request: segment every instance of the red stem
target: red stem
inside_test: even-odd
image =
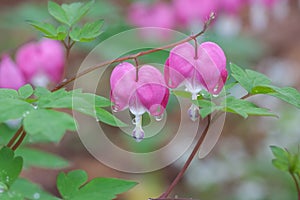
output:
[[[14,151],[20,146],[24,139],[26,135],[26,132],[24,131],[22,131],[22,133],[19,139],[16,143],[12,148],[13,151],[14,149]]]
[[[181,170],[177,175],[176,177],[171,184],[163,194],[158,198],[152,200],[161,200],[166,199],[171,192],[178,183],[183,176],[185,172],[188,168],[198,151],[202,144],[208,132],[210,124],[210,114],[207,118],[207,123],[206,127],[194,148],[188,159],[185,163]]]
[[[291,172],[290,173],[295,183],[297,191],[298,196],[298,200],[300,200],[300,190],[299,183],[295,175]]]

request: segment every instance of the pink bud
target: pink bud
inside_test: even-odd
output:
[[[48,82],[52,82],[57,83],[61,80],[63,74],[64,62],[64,50],[62,45],[58,41],[47,39],[43,39],[39,42],[31,42],[24,45],[19,49],[16,55],[16,61],[20,68],[24,74],[27,80],[35,85],[46,86]]]
[[[131,113],[135,115],[135,123],[136,127],[133,132],[133,136],[137,141],[141,141],[144,135],[144,133],[141,126],[142,122],[142,116],[145,112],[149,112],[152,116],[161,116],[165,109],[168,102],[169,95],[169,91],[165,84],[163,77],[159,70],[149,65],[145,65],[141,67],[138,72],[138,80],[137,78],[136,69],[131,63],[125,62],[116,66],[112,73],[110,80],[111,90],[111,101],[115,104],[113,110],[116,111],[121,111],[127,108],[130,108]]]
[[[5,88],[16,89],[16,90],[20,88],[21,86],[25,85],[25,82],[24,77],[20,70],[16,65],[11,59],[8,55],[4,55],[0,64],[0,88]]]
[[[226,58],[224,53],[222,49],[216,44],[212,42],[205,42],[198,46],[197,56],[195,56],[195,48],[191,44],[187,43],[182,44],[177,46],[171,50],[169,58],[166,62],[165,69],[165,79],[168,86],[172,88],[175,88],[183,84],[186,86],[187,90],[191,92],[194,96],[198,93],[203,89],[207,90],[210,93],[215,95],[219,94],[222,89],[227,78],[226,62]]]

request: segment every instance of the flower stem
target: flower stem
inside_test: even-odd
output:
[[[103,62],[89,68],[63,82],[62,82],[55,87],[52,91],[55,91],[60,89],[79,78],[93,71],[105,66],[115,63],[137,58],[142,56],[167,49],[172,48],[176,46],[195,39],[205,33],[209,26],[212,21],[215,17],[214,13],[212,13],[209,18],[205,23],[203,29],[198,33],[177,42],[157,48],[151,49],[146,51],[142,51],[138,53],[116,59]]]
[[[138,74],[139,68],[138,59],[136,58],[134,58],[136,70],[136,80],[134,81],[138,82]]]
[[[197,38],[194,38],[195,46],[195,52],[194,59],[197,60],[198,58],[198,43]]]
[[[300,191],[299,182],[296,177],[291,171],[290,174],[292,177],[295,183],[297,191],[298,196],[298,200],[300,200]]]
[[[10,140],[7,145],[7,147],[11,148],[16,141],[22,133],[23,131],[23,127],[21,126]]]
[[[26,135],[26,132],[23,130],[21,135],[19,139],[16,143],[12,148],[13,151],[14,149],[14,151],[20,146],[24,139]]]
[[[168,196],[174,188],[178,183],[183,176],[185,172],[188,168],[198,151],[202,144],[208,132],[210,125],[210,116],[211,118],[210,114],[207,118],[207,124],[205,129],[201,135],[201,136],[198,141],[189,157],[185,163],[181,170],[177,175],[171,184],[163,194],[157,199],[152,199],[155,200],[161,200],[168,197]]]

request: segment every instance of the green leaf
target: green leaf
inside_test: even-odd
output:
[[[94,3],[94,1],[89,1],[89,2],[85,4],[78,2],[73,3],[69,4],[62,4],[62,8],[65,12],[68,19],[68,22],[71,27],[73,25],[78,21],[89,11],[91,7]]]
[[[63,40],[67,37],[68,33],[68,30],[66,26],[63,25],[59,26],[56,30],[56,35],[55,39],[62,41]]]
[[[30,20],[27,20],[27,22],[35,28],[43,33],[45,37],[52,38],[56,38],[57,34],[56,29],[53,24],[42,22]]]
[[[278,169],[284,171],[289,171],[290,166],[289,159],[290,161],[289,157],[290,157],[288,152],[286,150],[276,146],[270,146],[272,152],[275,157],[276,158],[272,160],[272,164]]]
[[[41,98],[49,95],[52,93],[50,91],[43,87],[36,87],[34,93],[34,94],[37,98]]]
[[[69,115],[65,113],[52,110],[44,109],[38,109],[29,113],[24,119],[23,125],[26,132],[31,135],[41,134],[45,136],[50,140],[54,142],[59,142],[67,130],[75,131],[76,129],[76,125],[74,119]]]
[[[213,112],[221,108],[221,107],[216,105],[214,102],[207,100],[201,99],[203,100],[197,100],[196,103],[200,108],[199,112],[202,118],[205,118],[206,117]]]
[[[232,63],[230,63],[231,74],[235,79],[235,80],[239,82],[241,86],[245,88],[249,93],[251,93],[253,88],[260,85],[266,85],[271,83],[270,79],[263,74],[260,73],[252,70],[244,70],[236,65]]]
[[[79,170],[69,172],[68,174],[62,173],[59,174],[57,180],[57,186],[60,193],[64,200],[80,200],[84,199],[95,200],[110,200],[115,199],[116,195],[127,191],[133,187],[138,183],[135,182],[112,178],[96,178],[87,183],[86,182],[88,177],[85,171]]]
[[[258,107],[258,106],[251,102],[245,100],[239,99],[235,99],[237,98],[231,96],[227,98],[222,102],[223,109],[224,111],[233,113],[238,114],[245,118],[249,117],[247,116],[249,115],[268,116],[276,116],[275,114],[271,112],[267,109]]]
[[[88,42],[93,40],[97,37],[102,33],[100,30],[103,24],[103,20],[97,20],[97,21],[90,23],[86,23],[82,28],[76,27],[74,27],[70,33],[70,36],[72,40],[82,42]]]
[[[117,118],[109,112],[101,108],[97,108],[95,109],[96,111],[96,115],[98,120],[109,125],[117,127],[124,127],[128,126],[128,125]]]
[[[17,91],[12,89],[10,89],[0,88],[0,99],[7,98],[18,98],[18,96],[19,96]]]
[[[10,189],[7,193],[7,197],[10,197],[7,199],[18,199],[25,200],[23,199],[30,200],[34,200],[38,199],[45,200],[59,200],[59,198],[53,196],[46,192],[39,186],[25,179],[21,178],[18,178],[13,184]],[[1,198],[1,194],[0,196]]]
[[[4,122],[11,119],[17,119],[22,118],[28,114],[34,109],[32,105],[24,101],[17,99],[10,99],[6,98],[8,99],[0,99],[0,122]]]
[[[24,166],[27,167],[33,166],[37,167],[53,169],[59,169],[68,167],[69,165],[68,161],[56,155],[46,152],[37,149],[29,148],[21,147],[23,148],[20,148],[16,151],[16,155],[19,155],[23,157],[24,159]]]
[[[50,1],[48,3],[48,11],[54,18],[60,22],[68,25],[71,26],[71,23],[70,25],[69,20],[65,11],[61,6],[54,2]]]
[[[21,157],[17,156],[15,156],[13,150],[7,147],[3,147],[0,151],[0,181],[1,183],[6,185],[9,188],[11,185],[18,177],[22,169],[23,164],[23,160]]]
[[[190,92],[178,90],[173,90],[172,93],[177,96],[185,98],[192,99],[192,94]]]
[[[298,92],[295,88],[287,87],[281,88],[273,86],[268,86],[276,92],[274,93],[267,93],[270,95],[278,98],[300,109],[300,95],[299,90]]]
[[[25,85],[20,88],[19,88],[18,92],[20,97],[24,99],[26,99],[30,97],[33,93],[34,90],[33,89],[31,85],[29,84],[27,84]]]

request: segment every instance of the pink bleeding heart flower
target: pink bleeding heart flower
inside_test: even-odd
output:
[[[128,21],[133,25],[139,27],[157,27],[159,28],[145,29],[138,30],[143,38],[158,40],[157,39],[163,40],[168,39],[170,35],[170,31],[165,29],[172,29],[175,25],[175,17],[174,12],[172,8],[169,4],[161,2],[156,3],[151,5],[147,5],[146,3],[142,2],[136,2],[131,5],[128,11]]]
[[[64,65],[65,62],[64,49],[61,43],[57,41],[48,39],[43,39],[38,42],[31,42],[24,45],[17,51],[16,56],[16,61],[18,65],[24,74],[27,81],[31,83],[36,86],[47,86],[49,82],[58,83],[61,79],[63,75]]]
[[[26,84],[25,79],[21,71],[8,55],[4,55],[0,64],[0,88],[8,88],[17,90],[18,89],[22,86]]]
[[[180,22],[185,25],[189,25],[189,24],[200,21],[204,21],[208,19],[210,14],[213,12],[217,12],[219,8],[219,3],[215,0],[173,0],[174,9],[175,9],[177,17],[179,21]]]
[[[245,6],[246,2],[245,0],[219,0],[219,4],[221,9],[226,13],[232,15],[237,15],[239,13],[243,6]]]
[[[161,115],[162,116],[168,102],[169,94],[169,90],[165,84],[164,79],[160,71],[153,67],[149,65],[145,65],[139,68],[138,74],[136,68],[131,64],[127,62],[123,62],[115,67],[112,73],[110,78],[111,92],[111,100],[114,104],[113,111],[121,111],[128,108],[135,117],[135,128],[133,131],[133,136],[137,141],[141,141],[144,136],[144,132],[142,128],[142,115],[146,112],[150,113],[153,116],[157,117],[157,119],[161,119]]]
[[[222,49],[216,44],[212,42],[205,42],[198,46],[197,50],[189,43],[184,43],[173,48],[170,52],[169,58],[167,59],[164,70],[165,80],[167,84],[170,88],[176,88],[182,85],[185,85],[187,91],[191,92],[192,96],[192,100],[197,100],[197,95],[201,90],[205,90],[214,95],[218,95],[222,89],[226,81],[228,74],[226,68],[226,58],[224,53]],[[199,117],[199,108],[194,105],[189,109],[189,114],[190,118],[194,121]]]

